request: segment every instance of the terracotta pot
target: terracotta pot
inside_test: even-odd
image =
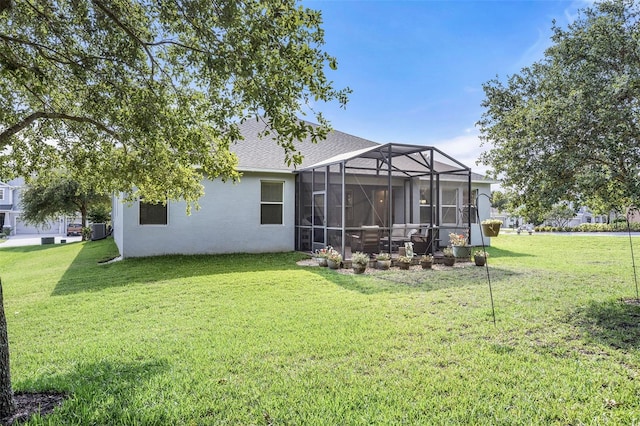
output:
[[[455,257],[449,257],[445,256],[443,259],[443,264],[446,266],[454,266],[456,259]]]
[[[407,270],[410,268],[411,264],[412,263],[402,262],[398,262],[398,266],[400,269]]]

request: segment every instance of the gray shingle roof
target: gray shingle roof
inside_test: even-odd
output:
[[[260,121],[251,118],[239,126],[244,139],[231,146],[231,151],[236,153],[239,161],[238,170],[273,170],[292,171],[296,169],[292,166],[287,166],[284,161],[284,150],[269,136],[260,140],[258,134],[265,129],[265,125]],[[296,168],[301,169],[339,154],[379,145],[378,143],[341,132],[333,130],[328,134],[326,139],[315,144],[308,139],[299,142],[295,145],[304,157],[302,164]]]
[[[250,118],[239,126],[244,139],[231,146],[231,151],[236,153],[239,162],[238,167],[239,171],[260,170],[291,172],[295,170],[301,170],[339,155],[382,145],[376,142],[335,130],[331,130],[326,139],[315,144],[311,142],[310,138],[299,142],[295,145],[304,157],[302,164],[294,168],[294,166],[287,166],[284,161],[284,150],[269,136],[259,139],[258,134],[265,130],[265,123]],[[479,182],[496,183],[477,173],[472,173],[472,181]],[[466,180],[465,176],[448,176],[446,180]]]

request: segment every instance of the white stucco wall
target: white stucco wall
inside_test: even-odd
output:
[[[116,210],[116,217],[113,221],[115,241],[123,257],[136,257],[169,254],[192,254],[281,252],[294,250],[294,212],[295,182],[293,174],[253,173],[245,173],[240,183],[223,182],[218,180],[204,182],[205,194],[199,201],[200,210],[192,209],[191,215],[187,216],[185,202],[169,202],[168,207],[168,225],[139,225],[139,206],[137,202],[130,205],[120,203]],[[261,180],[284,182],[283,225],[260,225]]]

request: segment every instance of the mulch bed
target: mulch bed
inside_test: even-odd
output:
[[[16,407],[15,411],[11,416],[0,419],[0,423],[4,426],[15,425],[29,420],[31,416],[38,414],[43,417],[48,414],[52,413],[55,408],[61,405],[68,396],[67,394],[56,392],[36,392],[32,393],[26,392],[18,392],[14,394],[14,400]]]

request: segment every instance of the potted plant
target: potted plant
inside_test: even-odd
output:
[[[328,267],[331,269],[339,269],[341,265],[342,260],[342,256],[338,251],[334,249],[330,249],[328,252],[327,259]]]
[[[331,248],[330,245],[329,247],[321,249],[319,249],[315,251],[315,255],[316,261],[317,261],[319,266],[323,266],[324,267],[328,266],[327,261],[327,259],[328,253]]]
[[[397,264],[400,269],[408,270],[411,265],[412,261],[412,257],[406,256],[399,256],[396,260]]]
[[[483,234],[488,237],[497,237],[499,233],[502,224],[502,220],[498,219],[486,219],[481,222],[481,226]]]
[[[353,253],[351,258],[352,266],[354,273],[359,274],[364,273],[368,265],[370,260],[369,256],[365,253],[360,252],[356,251],[358,252]]]
[[[382,252],[376,255],[376,267],[379,269],[386,270],[390,268],[391,264],[391,257],[389,253]]]
[[[489,253],[483,250],[478,250],[474,252],[474,261],[476,266],[484,266],[486,262],[487,257],[489,257]]]
[[[443,257],[443,262],[445,266],[454,266],[454,265],[456,261],[456,257],[454,255],[453,250],[451,247],[447,247],[443,249],[444,259]]]
[[[430,254],[425,254],[420,258],[420,262],[422,269],[430,269],[432,268],[433,260],[433,256]]]
[[[450,233],[449,236],[451,246],[453,253],[456,258],[470,258],[471,254],[471,247],[467,245],[468,237],[468,232],[467,235],[452,233]]]

